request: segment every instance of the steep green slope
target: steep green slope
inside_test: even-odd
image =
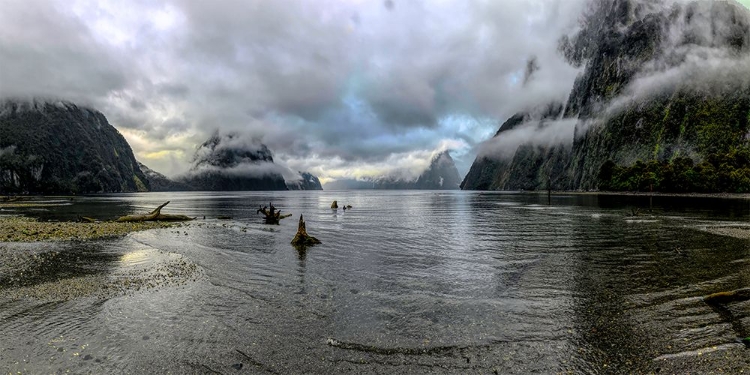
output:
[[[554,189],[653,190],[676,192],[750,192],[750,181],[748,141],[750,110],[750,12],[733,1],[674,3],[663,1],[603,0],[595,2],[577,35],[561,40],[561,51],[572,64],[584,67],[558,120],[577,121],[571,142],[540,146],[530,141],[520,144],[512,156],[498,156],[486,151],[478,157],[462,184],[463,189],[542,189],[550,184]],[[502,126],[496,137],[507,137],[502,130],[527,126],[528,116],[519,114]],[[555,121],[554,116],[542,117],[538,126],[541,131]]]
[[[75,193],[148,191],[148,180],[138,167],[130,147],[124,138],[107,120],[100,112],[67,102],[23,101],[6,100],[0,104],[0,188],[3,193]]]
[[[602,130],[586,137],[582,146],[588,151],[585,158],[580,158],[588,168],[582,168],[580,178],[582,188],[594,188],[594,181],[601,190],[653,190],[673,192],[750,192],[750,148],[747,141],[750,122],[750,87],[732,87],[719,92],[692,92],[688,90],[680,90],[669,96],[663,96],[640,104],[612,118]],[[624,142],[628,143],[629,147],[617,147]]]

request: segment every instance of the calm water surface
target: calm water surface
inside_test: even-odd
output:
[[[172,201],[163,211],[199,217],[186,227],[134,233],[121,239],[60,244],[0,244],[7,263],[0,268],[0,369],[15,373],[319,373],[618,373],[700,371],[733,371],[750,367],[749,354],[737,338],[750,336],[750,304],[738,302],[717,310],[703,302],[702,295],[750,286],[748,241],[710,233],[711,226],[742,226],[748,223],[748,201],[723,199],[623,197],[584,195],[537,195],[442,192],[375,191],[324,192],[204,193],[157,193],[57,199],[61,206],[13,211],[46,220],[70,220],[80,215],[109,219],[126,214],[147,212],[167,200]],[[182,277],[159,267],[177,258],[198,270],[182,282],[134,289],[114,297],[88,296],[68,300],[52,292],[48,296],[26,295],[25,289],[87,280],[97,285],[142,268],[166,278]],[[304,214],[309,232],[324,243],[300,252],[290,246],[299,214]],[[271,201],[284,212],[296,214],[277,226],[265,226],[255,210]],[[60,255],[22,275],[7,255],[40,256],[52,252]],[[355,207],[346,211],[329,209],[332,200]],[[216,220],[219,215],[230,215],[232,220]]]

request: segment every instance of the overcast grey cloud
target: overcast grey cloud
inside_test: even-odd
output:
[[[554,100],[564,101],[579,70],[566,62],[556,50],[560,36],[575,31],[585,0],[425,1],[340,0],[220,1],[174,0],[159,1],[76,1],[4,0],[0,18],[0,96],[40,96],[77,101],[100,109],[130,142],[139,160],[168,176],[186,172],[196,148],[216,130],[239,131],[264,140],[279,161],[294,170],[310,170],[324,178],[375,177],[388,171],[388,165],[401,173],[428,164],[430,156],[443,147],[453,149],[462,174],[467,170],[478,144],[494,134],[498,125],[515,112]],[[524,74],[529,58],[535,57],[540,69],[525,83]]]
[[[633,78],[618,96],[598,105],[603,110],[585,121],[574,118],[561,118],[556,121],[540,121],[532,115],[525,123],[505,132],[499,137],[486,141],[478,147],[478,155],[498,159],[508,159],[514,156],[518,145],[523,144],[542,146],[573,144],[574,136],[584,134],[588,128],[605,124],[607,119],[625,109],[637,107],[660,95],[680,90],[699,92],[736,92],[750,87],[750,56],[747,52],[750,41],[748,12],[736,3],[718,3],[710,1],[675,0],[640,0],[633,15],[636,21],[644,21],[657,15],[664,21],[658,26],[663,28],[664,34],[653,57],[638,67]],[[602,18],[601,9],[608,11],[607,3],[601,2],[602,8],[595,6],[586,9],[585,17],[594,21]],[[539,71],[531,75],[530,84],[541,84],[540,89],[544,89],[551,79],[534,80],[536,76],[545,72]],[[602,33],[596,22],[587,21],[589,30],[583,30],[584,40],[588,33]],[[521,102],[534,102],[521,93]],[[628,61],[619,59],[618,64],[627,65]],[[535,90],[524,90],[527,94]]]

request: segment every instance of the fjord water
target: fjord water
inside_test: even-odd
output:
[[[10,372],[55,373],[423,373],[636,372],[689,369],[737,369],[749,366],[745,349],[737,338],[750,336],[750,305],[737,303],[718,311],[703,302],[702,295],[750,286],[748,241],[711,233],[712,226],[744,226],[749,218],[747,200],[579,195],[547,195],[397,191],[319,192],[207,193],[159,193],[81,197],[41,210],[16,211],[45,220],[69,220],[81,214],[107,220],[124,214],[145,212],[170,199],[165,212],[197,216],[197,220],[183,227],[134,233],[120,239],[59,244],[2,244],[3,253],[60,251],[59,263],[25,277],[0,266],[0,280],[28,278],[20,284],[60,283],[67,279],[91,277],[116,278],[133,268],[179,256],[200,271],[181,283],[131,290],[124,294],[104,297],[94,295],[74,298],[23,296],[15,284],[0,285],[0,365]],[[296,230],[298,214],[304,214],[309,233],[324,243],[300,252],[288,244]],[[292,216],[276,226],[263,225],[256,209],[270,202]],[[330,210],[331,201],[353,205],[352,210]],[[219,215],[231,216],[232,220],[216,220]]]

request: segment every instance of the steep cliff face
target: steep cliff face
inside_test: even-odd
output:
[[[235,134],[226,134],[222,135],[217,132],[208,140],[201,145],[196,152],[192,166],[188,174],[178,180],[198,190],[215,191],[287,190],[286,184],[278,166],[274,164],[272,155],[268,147],[257,140],[250,140]]]
[[[504,154],[493,156],[480,155],[472,165],[468,173],[461,184],[461,189],[472,190],[533,190],[546,188],[549,178],[545,173],[559,173],[563,166],[559,165],[559,160],[564,160],[566,156],[570,154],[570,147],[563,145],[544,147],[533,144],[511,144]],[[560,118],[564,109],[561,104],[552,104],[529,113],[515,115],[504,123],[494,137],[498,140],[504,140],[509,133],[519,129],[524,126],[531,127],[530,131],[543,131],[549,122]]]
[[[301,179],[297,180],[287,181],[286,184],[288,190],[324,190],[318,178],[310,173],[306,172],[299,172]]]
[[[583,22],[579,34],[561,40],[561,51],[572,64],[584,67],[560,116],[531,119],[522,113],[508,121],[478,157],[462,184],[463,189],[541,189],[550,184],[556,189],[658,190],[667,191],[750,191],[750,153],[747,141],[750,112],[750,18],[747,9],[732,1],[694,2],[605,0],[595,2]],[[491,147],[514,133],[502,131],[511,124],[514,129],[536,127],[530,137],[516,145],[513,152],[503,153]],[[541,132],[564,123],[570,137],[563,142],[535,142]]]
[[[100,112],[67,102],[38,100],[28,101],[5,100],[0,105],[0,188],[3,193],[79,193],[148,191],[148,181],[138,166],[130,147],[124,138],[107,120]]]

